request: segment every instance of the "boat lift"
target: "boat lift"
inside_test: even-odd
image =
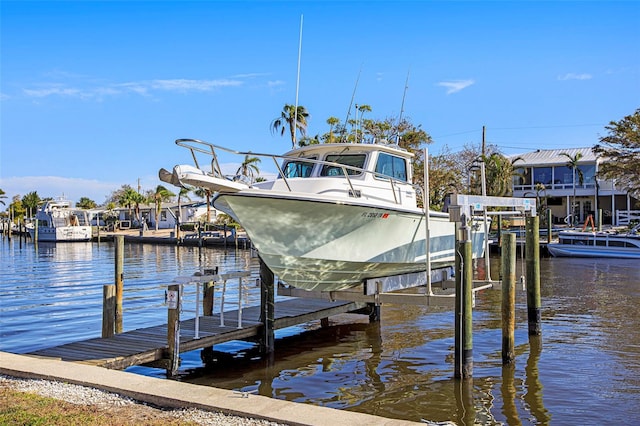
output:
[[[378,306],[384,303],[389,303],[453,307],[455,302],[455,293],[451,291],[455,286],[453,265],[432,270],[428,261],[425,271],[414,273],[368,279],[361,286],[346,290],[325,292],[304,290],[278,284],[278,295],[284,296],[318,298],[328,300],[339,300],[371,303]],[[490,280],[489,255],[488,216],[537,216],[536,199],[457,194],[453,194],[448,209],[450,221],[456,223],[456,241],[468,240],[472,231],[471,218],[483,218],[485,241],[484,259],[487,279],[480,281],[474,281],[473,294],[484,289],[501,289],[501,282]],[[419,293],[399,293],[398,291],[415,287],[424,287],[424,291]],[[489,211],[489,208],[501,208],[501,211]],[[427,219],[427,242],[429,233],[429,223]],[[433,283],[441,283],[437,288],[432,286]],[[432,291],[439,290],[437,294]]]

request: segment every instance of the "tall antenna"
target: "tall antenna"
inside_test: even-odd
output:
[[[408,89],[409,72],[408,70],[406,79],[405,84],[401,106],[401,110],[399,115],[397,127],[396,142],[397,145],[399,145],[400,130],[400,126],[404,110],[404,106],[407,89]]]
[[[294,124],[293,122],[294,130],[293,129],[294,136],[294,147],[295,149],[297,125],[298,101],[299,90],[300,70],[301,56],[302,38],[303,20],[303,16],[301,13],[300,27],[299,42],[298,57],[297,70],[296,93],[295,101],[294,118]]]
[[[342,131],[341,139],[343,138],[346,131],[346,128],[347,124],[350,114],[351,108],[353,104],[358,84],[362,69],[362,66],[361,66],[357,77],[352,96],[347,113]]]

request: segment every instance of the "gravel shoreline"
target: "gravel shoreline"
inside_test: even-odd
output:
[[[263,420],[231,415],[191,408],[185,409],[165,409],[153,407],[134,399],[98,389],[55,381],[36,379],[23,379],[4,375],[0,375],[0,387],[9,388],[17,391],[37,394],[41,396],[57,399],[78,405],[93,406],[100,408],[127,407],[143,409],[146,414],[192,422],[202,425],[211,426],[223,425],[228,426],[286,426],[286,425]]]

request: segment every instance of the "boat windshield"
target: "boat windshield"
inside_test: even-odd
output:
[[[366,155],[364,154],[340,154],[336,155],[327,155],[324,161],[341,164],[362,169],[364,166]],[[324,165],[321,172],[321,176],[338,176],[343,175],[343,170],[341,167],[329,165]],[[362,175],[361,171],[351,169],[347,169],[347,173],[350,175]]]
[[[314,166],[314,163],[301,160],[289,160],[284,163],[283,168],[283,173],[286,178],[307,177],[311,176],[312,171]],[[315,156],[310,158],[315,160]]]
[[[407,175],[406,162],[403,158],[394,156],[383,152],[379,154],[376,166],[375,172],[405,182],[407,181]]]

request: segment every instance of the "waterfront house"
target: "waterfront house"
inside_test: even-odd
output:
[[[162,203],[160,214],[157,219],[155,205],[151,204],[140,204],[138,207],[140,215],[147,225],[148,229],[155,229],[156,220],[158,220],[158,229],[172,229],[176,227],[178,216],[181,223],[193,222],[206,220],[207,209],[206,202],[201,202],[182,203],[178,209],[178,203]],[[90,221],[95,226],[99,217],[101,226],[107,226],[107,216],[112,216],[117,223],[119,229],[140,228],[139,220],[134,208],[130,209],[127,207],[119,207],[108,213],[106,209],[93,209],[89,211]],[[211,220],[215,221],[217,211],[211,208]]]
[[[601,209],[603,213],[603,224],[626,225],[632,220],[640,218],[640,201],[632,196],[623,188],[617,187],[615,181],[604,180],[597,177],[599,167],[606,159],[596,157],[591,148],[568,148],[566,149],[538,150],[513,156],[522,158],[514,164],[518,173],[513,179],[513,196],[538,198],[542,205],[551,209],[554,223],[569,223],[572,212],[571,205],[577,223],[582,224],[590,214],[596,219],[596,212]],[[571,160],[564,153],[575,159],[577,154],[582,154],[577,162],[578,168],[582,173],[582,182],[579,178],[579,172],[575,172],[575,182],[573,168],[566,164]]]

